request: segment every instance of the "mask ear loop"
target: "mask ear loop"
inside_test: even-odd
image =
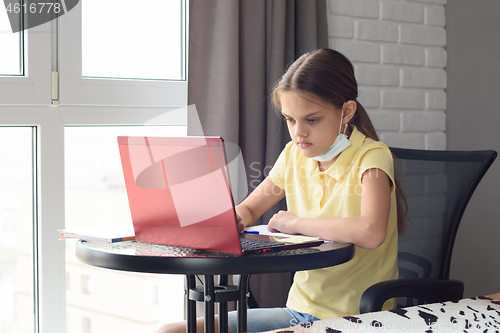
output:
[[[342,125],[343,114],[345,106],[345,101],[342,108],[342,112],[340,122],[339,131],[339,135],[341,134],[341,130],[343,123]],[[343,132],[344,136],[346,131],[347,125],[347,124],[345,124],[344,133]]]

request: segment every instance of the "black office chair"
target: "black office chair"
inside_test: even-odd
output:
[[[399,238],[399,279],[382,282],[369,287],[362,296],[360,302],[360,313],[380,311],[385,301],[397,297],[399,307],[412,306],[418,304],[457,300],[463,298],[464,282],[449,279],[450,263],[455,237],[462,217],[469,200],[482,178],[497,156],[496,151],[436,151],[390,148],[395,156],[395,170],[401,181],[401,186],[407,198],[408,208],[408,218],[412,221],[407,224],[406,233]]]

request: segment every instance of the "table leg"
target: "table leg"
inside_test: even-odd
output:
[[[238,312],[237,333],[242,333],[247,331],[247,301],[246,303],[247,295],[247,287],[248,283],[249,275],[240,275],[239,287],[240,295],[238,302],[237,309]]]
[[[204,292],[205,314],[205,318],[204,329],[205,333],[215,333],[215,321],[214,316],[215,318],[214,303],[215,299],[214,286],[214,279],[213,275],[205,275]]]
[[[186,332],[189,333],[196,333],[196,301],[192,300],[189,299],[189,290],[190,290],[196,287],[196,283],[195,276],[193,275],[186,275],[186,290],[185,295],[186,293],[187,315]]]
[[[218,328],[218,332],[221,333],[228,333],[228,306],[227,302],[220,302],[219,305],[219,313]],[[226,275],[220,275],[219,280],[219,285],[223,286],[227,286],[228,284],[228,276]]]
[[[248,275],[241,275],[238,286],[228,285],[228,275],[220,275],[219,284],[215,286],[213,275],[204,275],[204,286],[196,287],[196,283],[195,276],[187,275],[186,278],[187,326],[187,333],[196,333],[196,302],[204,302],[205,309],[204,328],[204,333],[215,333],[215,302],[219,302],[219,326],[218,333],[228,333],[228,307],[227,303],[230,301],[238,301],[238,325],[237,332],[231,333],[242,333],[246,331],[247,322],[246,311],[246,299],[248,280]]]

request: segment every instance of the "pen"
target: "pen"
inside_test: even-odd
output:
[[[243,233],[250,234],[259,234],[259,231],[244,230]]]

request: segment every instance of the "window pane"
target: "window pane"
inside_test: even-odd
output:
[[[22,44],[21,40],[23,32],[12,33],[12,30],[5,6],[0,4],[0,69],[0,75],[23,75],[22,62]]]
[[[184,52],[184,0],[85,0],[82,5],[82,74],[87,77],[145,79],[184,80],[184,66],[183,62]]]
[[[162,323],[183,320],[184,278],[180,275],[161,275],[116,271],[93,267],[79,262],[75,256],[74,242],[66,240],[67,324],[67,332],[155,332]],[[132,223],[118,149],[117,135],[186,136],[187,132],[186,126],[161,126],[141,127],[123,126],[117,127],[104,126],[100,127],[69,127],[65,128],[66,227],[107,225]]]
[[[33,174],[32,165],[32,128],[26,127],[0,127],[0,266],[0,333],[15,332],[34,332],[34,310],[33,281],[34,271],[33,248],[33,187],[32,178]]]

